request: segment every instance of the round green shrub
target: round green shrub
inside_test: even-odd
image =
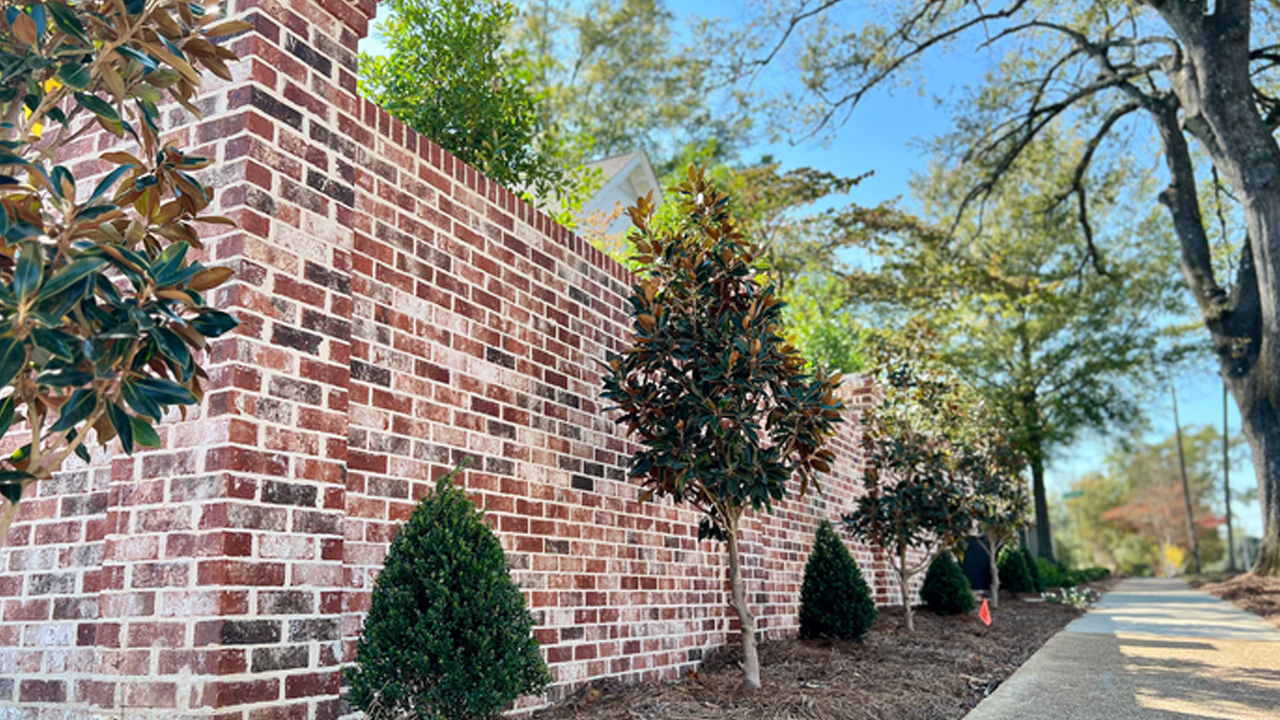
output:
[[[944,552],[932,561],[927,571],[921,590],[921,597],[928,609],[938,614],[949,615],[968,613],[974,609],[976,605],[972,587],[959,566],[949,552]]]
[[[1039,571],[1039,565],[1036,557],[1032,555],[1028,547],[1022,546],[1021,551],[1028,569],[1032,582],[1032,590],[1039,592],[1043,592],[1046,588],[1044,580]]]
[[[999,553],[997,564],[1001,590],[1005,592],[1014,593],[1035,592],[1034,582],[1027,564],[1025,555],[1020,549],[1013,546],[1007,546]]]
[[[466,720],[495,717],[519,695],[541,691],[551,679],[532,634],[533,620],[507,569],[502,547],[464,492],[453,485],[451,475],[440,480],[434,493],[424,497],[393,541],[372,593],[372,604],[359,642],[356,666],[350,671],[350,701],[372,718],[411,718],[425,720]]]
[[[819,525],[813,550],[807,562],[801,592],[799,617],[801,638],[834,638],[860,641],[878,618],[878,611],[871,592],[856,562],[829,522],[824,520]]]

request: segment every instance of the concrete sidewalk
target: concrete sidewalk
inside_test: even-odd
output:
[[[1259,618],[1176,580],[1136,579],[1124,581],[1104,597],[1093,611],[1071,623],[967,716],[965,720],[1180,720],[1192,718],[1214,718],[1224,720],[1280,720],[1280,632]]]

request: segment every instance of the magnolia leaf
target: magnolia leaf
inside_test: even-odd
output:
[[[82,106],[99,117],[110,122],[119,123],[121,119],[116,109],[106,102],[94,95],[78,92],[74,94],[75,100]]]
[[[32,241],[22,243],[13,277],[13,286],[15,294],[19,299],[24,300],[36,292],[39,288],[41,283],[44,264],[43,251],[39,243]]]
[[[160,447],[160,439],[158,434],[150,422],[142,418],[130,416],[129,420],[130,422],[135,445],[145,447]]]
[[[50,432],[63,432],[69,430],[92,414],[97,404],[98,394],[96,389],[88,388],[82,388],[74,392],[70,398],[61,406],[59,420],[50,428]]]
[[[107,415],[117,435],[126,454],[132,454],[134,449],[134,442],[133,423],[124,409],[115,403],[107,403]]]
[[[25,366],[27,358],[27,351],[24,343],[11,337],[0,338],[0,387],[8,386]]]
[[[230,267],[220,266],[203,269],[185,284],[187,289],[202,292],[222,285],[234,276],[234,272]]]

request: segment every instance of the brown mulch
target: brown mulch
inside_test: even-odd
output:
[[[1247,611],[1261,616],[1274,626],[1280,629],[1280,577],[1263,577],[1250,573],[1236,575],[1222,574],[1207,575],[1191,580],[1192,586],[1202,589]]]
[[[679,681],[633,685],[599,684],[581,690],[560,704],[533,715],[538,720],[728,720],[845,719],[910,720],[959,719],[992,691],[1053,635],[1082,612],[1066,605],[1012,600],[993,610],[993,625],[987,628],[976,616],[942,617],[919,610],[914,635],[905,632],[901,608],[881,608],[880,619],[863,642],[781,640],[760,645],[763,691],[754,694],[742,689],[737,647],[711,654],[698,671]]]

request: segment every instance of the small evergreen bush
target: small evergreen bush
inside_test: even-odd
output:
[[[814,548],[807,562],[801,593],[800,617],[800,638],[831,638],[861,640],[878,618],[878,612],[870,590],[856,562],[829,522],[824,520],[818,527]]]
[[[1040,574],[1036,556],[1031,555],[1030,549],[1024,546],[1020,549],[1028,569],[1032,583],[1032,589],[1037,592],[1043,592],[1046,588],[1044,580]]]
[[[968,613],[974,609],[976,605],[971,585],[960,567],[949,552],[943,552],[930,564],[921,589],[921,597],[928,609],[938,614],[949,615]]]
[[[435,492],[424,497],[392,543],[372,594],[372,603],[358,646],[357,664],[350,673],[349,701],[372,717],[456,720],[494,717],[519,695],[541,691],[551,679],[531,633],[533,620],[515,583],[510,578],[500,543],[482,521],[481,515],[462,490],[452,484],[452,474],[440,479]]]
[[[1012,593],[1035,592],[1035,586],[1023,552],[1014,546],[1006,546],[999,554],[997,563],[1000,582],[1002,591]]]

